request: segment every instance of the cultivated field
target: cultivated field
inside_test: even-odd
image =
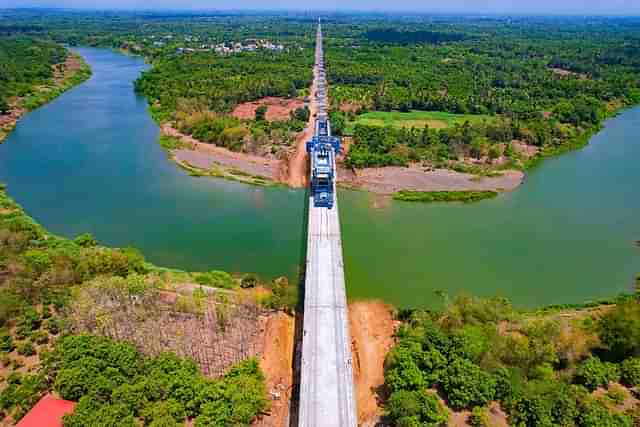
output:
[[[457,124],[461,125],[468,121],[472,124],[479,123],[485,120],[489,121],[495,119],[486,115],[456,114],[444,112],[430,111],[397,112],[370,112],[358,116],[354,122],[349,123],[347,130],[352,130],[355,125],[359,124],[371,126],[393,126],[399,128],[413,128],[422,129],[427,125],[432,129],[442,129],[451,127]]]

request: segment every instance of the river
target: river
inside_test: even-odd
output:
[[[640,272],[640,249],[632,244],[640,238],[640,108],[632,108],[610,121],[585,149],[551,159],[527,174],[525,182],[517,191],[472,205],[447,204],[427,205],[385,201],[363,192],[340,191],[339,197],[349,298],[379,298],[402,307],[430,307],[437,301],[435,291],[509,297],[520,307],[573,302],[614,295],[632,288],[635,274]],[[154,264],[190,270],[252,271],[266,277],[298,275],[304,246],[304,192],[280,187],[260,188],[218,179],[191,177],[172,163],[156,142],[160,131],[147,112],[145,100],[133,93],[133,81],[146,66],[142,60],[107,50],[80,47],[78,51],[94,69],[93,78],[49,104],[25,116],[0,148],[0,181],[8,184],[8,191],[36,220],[55,233],[70,237],[88,231],[108,246],[137,246]]]

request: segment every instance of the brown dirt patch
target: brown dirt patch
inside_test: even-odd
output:
[[[533,157],[539,152],[539,148],[535,146],[530,145],[523,141],[519,140],[512,140],[511,145],[514,151],[519,154],[527,158]]]
[[[266,377],[267,390],[271,399],[271,406],[270,413],[261,417],[253,423],[254,426],[267,427],[279,427],[288,425],[289,419],[291,395],[293,382],[293,362],[295,319],[283,312],[272,314],[267,318],[262,336],[264,349],[260,360],[260,365]]]
[[[503,411],[498,402],[490,402],[487,412],[488,425],[492,427],[509,427],[508,418],[507,414]],[[470,427],[468,421],[471,411],[469,410],[462,410],[464,411],[451,412],[447,426],[450,427]]]
[[[556,75],[562,78],[572,77],[576,77],[583,80],[588,78],[588,76],[584,74],[578,73],[560,68],[550,68],[551,71]]]
[[[381,302],[371,301],[354,302],[349,305],[349,316],[352,345],[353,361],[359,424],[374,425],[382,414],[379,405],[379,391],[384,382],[384,361],[387,353],[395,343],[394,334],[399,324],[394,318],[391,307]]]
[[[362,109],[362,105],[356,103],[344,102],[342,104],[341,102],[339,109],[343,112],[351,112],[355,113],[361,110]]]
[[[483,177],[479,179],[475,175],[458,172],[446,169],[429,170],[416,165],[409,167],[398,167],[368,168],[351,171],[344,170],[338,176],[338,180],[350,186],[382,194],[392,194],[401,190],[422,191],[508,191],[517,188],[523,181],[524,175],[521,171],[509,170],[503,171],[501,176],[495,177]]]
[[[251,120],[255,119],[255,112],[257,108],[264,105],[268,107],[266,114],[266,120],[271,121],[284,121],[289,119],[292,112],[299,108],[304,107],[304,101],[301,99],[291,99],[275,97],[266,97],[256,101],[243,103],[236,106],[232,113],[233,116],[240,119]]]

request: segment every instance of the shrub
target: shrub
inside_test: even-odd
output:
[[[248,273],[243,276],[241,280],[241,287],[244,288],[254,288],[258,283],[258,278],[256,274],[252,273]]]
[[[141,414],[145,421],[145,423],[151,424],[155,422],[157,425],[171,425],[171,422],[179,425],[183,425],[186,418],[186,414],[184,406],[181,403],[174,399],[169,399],[169,400],[158,402],[148,406],[143,410]],[[169,422],[169,424],[164,423]]]
[[[575,378],[577,383],[583,385],[592,391],[599,387],[606,387],[610,382],[619,380],[620,376],[620,371],[617,365],[609,362],[602,362],[598,357],[590,357],[579,365],[577,368]]]
[[[392,350],[387,356],[385,363],[385,384],[391,392],[403,390],[423,390],[427,385],[425,377],[418,364],[423,358],[423,352],[419,343],[408,341],[404,341],[392,349]]]
[[[24,343],[18,344],[17,349],[18,354],[25,356],[31,356],[36,354],[35,348],[34,347],[31,341],[25,341]]]
[[[264,105],[261,105],[255,109],[255,120],[258,121],[264,121],[266,118],[266,114],[268,110],[268,106]]]
[[[601,318],[598,324],[598,329],[600,340],[608,347],[612,354],[620,360],[632,356],[640,356],[640,304],[636,301],[629,301],[618,305],[613,309]]]
[[[489,427],[489,421],[487,413],[486,408],[480,407],[474,407],[471,413],[468,418],[468,424],[472,427]]]
[[[232,276],[225,272],[221,271],[210,271],[212,272],[202,273],[196,276],[196,282],[202,285],[210,286],[219,288],[228,289],[232,289],[235,285],[235,281]]]
[[[41,324],[41,319],[39,314],[34,308],[28,308],[18,320],[16,326],[16,333],[19,337],[23,338],[27,336],[34,330],[39,328]]]
[[[577,418],[577,424],[581,427],[632,427],[632,422],[631,418],[625,415],[610,412],[606,406],[597,400],[588,397],[581,405],[579,414]]]
[[[391,394],[385,406],[387,416],[399,426],[418,426],[435,427],[445,425],[448,419],[448,413],[434,394],[428,393],[422,390],[416,391],[400,390]]]
[[[20,312],[23,305],[23,301],[17,296],[5,290],[0,290],[0,326],[4,325],[7,320],[15,318],[18,313]]]
[[[60,319],[56,317],[52,317],[45,322],[45,329],[47,329],[51,334],[56,335],[60,332]]]
[[[640,358],[629,358],[622,363],[621,368],[621,378],[624,383],[632,387],[640,386]]]
[[[31,339],[37,344],[38,344],[42,345],[47,343],[49,339],[49,336],[47,332],[43,331],[36,331],[38,332],[34,332],[31,336]]]
[[[485,372],[478,366],[466,359],[457,358],[451,362],[441,383],[448,402],[450,406],[456,409],[468,408],[472,406],[483,406],[493,399],[495,395],[496,380],[493,376]]]
[[[606,396],[607,398],[617,405],[620,405],[624,403],[628,396],[628,394],[624,388],[617,386],[616,387],[612,387],[607,391]]]
[[[79,234],[74,240],[75,241],[73,242],[82,247],[92,247],[97,246],[98,243],[96,239],[89,233]]]
[[[12,351],[15,347],[13,340],[8,330],[4,329],[0,330],[0,351],[5,352],[7,353]]]
[[[14,408],[23,413],[30,409],[39,399],[46,388],[46,381],[42,375],[25,375],[27,376],[11,379],[8,386],[0,393],[0,407],[7,410]]]

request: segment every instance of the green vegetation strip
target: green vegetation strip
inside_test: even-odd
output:
[[[471,203],[486,199],[494,198],[499,194],[495,191],[435,191],[431,192],[402,190],[393,195],[393,199],[402,201],[431,203],[432,202],[456,202]]]

